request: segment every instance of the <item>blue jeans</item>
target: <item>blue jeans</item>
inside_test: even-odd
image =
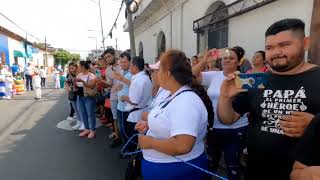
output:
[[[219,163],[223,151],[224,153],[224,159],[227,167],[228,173],[228,178],[231,180],[240,180],[240,160],[245,144],[246,137],[247,131],[247,126],[236,129],[214,129],[208,132],[206,141],[207,145],[207,153],[211,158],[210,166],[210,170],[216,172],[219,167]]]
[[[79,111],[78,110],[77,105],[77,101],[70,101],[71,104],[77,116],[77,119],[82,122]]]
[[[95,131],[96,125],[95,111],[95,107],[96,103],[95,98],[87,97],[82,97],[78,96],[77,99],[77,109],[79,112],[80,118],[83,122],[85,127],[85,129]]]
[[[33,90],[32,80],[32,76],[30,75],[25,75],[26,81],[26,89],[28,90],[32,89],[30,90]]]
[[[166,163],[156,163],[148,161],[144,159],[142,159],[141,166],[142,173],[144,180],[197,180],[201,180],[208,179],[208,175],[205,173],[187,164],[182,162]],[[206,170],[208,170],[208,161],[206,156],[204,152],[203,154],[196,158],[189,161],[188,162],[202,168]]]

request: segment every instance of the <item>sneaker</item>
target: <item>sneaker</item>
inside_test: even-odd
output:
[[[72,121],[76,120],[74,118],[69,116],[68,118],[67,116],[67,120]]]
[[[85,123],[81,123],[81,125],[79,129],[80,130],[84,130],[85,129],[84,124]]]
[[[79,121],[78,120],[76,125],[71,128],[74,130],[79,130],[79,128],[80,128],[82,123]]]
[[[115,148],[122,145],[122,143],[121,139],[114,139],[110,147],[111,148]]]

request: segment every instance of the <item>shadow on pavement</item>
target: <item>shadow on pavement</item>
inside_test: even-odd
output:
[[[63,180],[122,180],[126,165],[126,160],[120,159],[119,156],[120,148],[114,149],[109,148],[110,141],[106,138],[110,132],[107,128],[101,127],[97,129],[97,138],[93,140],[83,139],[78,137],[78,132],[61,130],[56,127],[57,123],[65,119],[69,112],[69,104],[65,97],[59,100],[38,122],[32,122],[36,124],[29,130],[20,130],[12,133],[8,140],[15,139],[13,143],[8,143],[8,151],[2,150],[4,145],[0,141],[0,179],[3,180]]]

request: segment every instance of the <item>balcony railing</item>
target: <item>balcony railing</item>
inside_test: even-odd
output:
[[[235,17],[260,7],[261,7],[278,0],[238,0],[217,10],[201,18],[194,21],[193,24],[193,29],[195,33],[202,33],[205,29],[210,27],[210,29],[215,28],[220,28],[219,24],[225,24],[223,23],[219,23],[234,17]]]

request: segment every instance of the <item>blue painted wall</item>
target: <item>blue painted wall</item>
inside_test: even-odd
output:
[[[9,65],[10,63],[9,55],[8,42],[8,37],[1,34],[0,35],[0,52],[4,52],[5,53],[6,63],[7,64]]]

